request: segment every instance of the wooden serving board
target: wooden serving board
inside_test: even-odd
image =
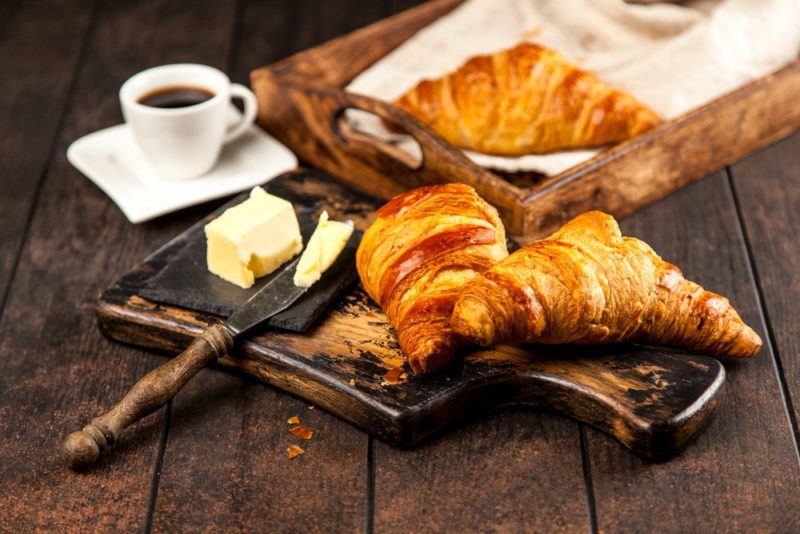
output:
[[[251,85],[259,101],[259,123],[304,160],[362,191],[387,198],[401,191],[426,184],[453,181],[471,184],[482,197],[497,207],[510,234],[526,240],[544,236],[574,216],[595,208],[619,217],[627,216],[684,186],[795,131],[800,125],[800,60],[772,74],[756,80],[683,115],[664,122],[645,133],[601,152],[590,160],[549,178],[535,173],[501,173],[479,167],[432,130],[393,104],[343,90],[353,78],[419,31],[460,5],[463,0],[435,0],[251,72]],[[417,161],[393,146],[366,135],[353,132],[341,115],[348,109],[362,109],[392,123],[419,142],[423,160]]]
[[[459,420],[508,406],[525,406],[548,409],[582,420],[612,435],[639,455],[656,459],[669,457],[684,448],[708,421],[718,403],[724,380],[724,369],[716,359],[673,351],[628,345],[603,347],[551,346],[502,347],[471,352],[446,372],[433,376],[413,376],[405,365],[392,328],[383,314],[356,283],[311,330],[303,334],[265,327],[235,348],[234,352],[220,361],[223,367],[242,372],[299,396],[398,446],[414,445]],[[99,329],[115,340],[178,354],[205,328],[222,320],[218,316],[143,299],[139,293],[188,243],[192,234],[217,214],[219,210],[162,247],[102,294],[97,303]],[[286,198],[307,212],[327,209],[334,219],[352,218],[358,228],[365,229],[380,201],[358,193],[316,172],[301,169],[271,181],[265,188]],[[403,366],[409,378],[394,385],[385,379],[388,370]]]

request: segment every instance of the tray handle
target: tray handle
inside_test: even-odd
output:
[[[406,189],[444,182],[459,182],[473,186],[482,197],[498,208],[511,234],[522,234],[522,216],[520,201],[523,191],[471,161],[459,150],[453,148],[434,131],[400,108],[377,99],[344,91],[316,87],[285,80],[267,69],[252,72],[252,84],[260,102],[259,121],[267,130],[287,145],[303,159],[351,184],[377,196],[390,197]],[[422,164],[402,150],[367,134],[356,132],[341,119],[347,109],[359,110],[374,114],[416,140],[422,151]],[[371,187],[364,187],[364,177],[370,178]],[[350,179],[355,173],[363,178],[357,181]]]
[[[439,134],[405,111],[391,104],[369,97],[342,91],[339,106],[330,114],[331,128],[335,133],[340,146],[367,162],[380,165],[386,163],[386,157],[396,159],[419,174],[420,181],[424,184],[440,183],[444,180],[465,183],[477,188],[483,187],[486,182],[491,183],[494,191],[499,191],[511,196],[516,195],[515,187],[476,164],[464,155],[460,150],[452,148]],[[403,133],[413,138],[419,145],[422,155],[421,163],[414,161],[414,157],[391,144],[369,135],[355,131],[350,125],[340,118],[347,109],[355,109],[371,113],[396,127]]]

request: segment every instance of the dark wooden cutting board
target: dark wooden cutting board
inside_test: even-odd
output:
[[[306,333],[298,333],[266,326],[220,361],[223,367],[242,372],[303,398],[343,418],[390,443],[401,446],[413,445],[466,417],[471,417],[508,406],[524,406],[547,409],[584,421],[608,433],[643,457],[662,460],[682,450],[704,427],[717,406],[724,383],[724,369],[716,359],[671,350],[628,345],[597,347],[561,346],[502,347],[472,351],[446,372],[433,376],[415,376],[404,366],[409,378],[396,384],[384,378],[388,370],[405,364],[391,327],[379,309],[356,283]],[[172,353],[180,353],[201,330],[222,320],[218,315],[145,299],[141,293],[153,292],[153,279],[181,254],[204,224],[218,214],[222,208],[162,247],[102,294],[96,306],[100,330],[115,340]],[[300,170],[278,177],[264,188],[292,202],[297,210],[313,217],[326,208],[334,219],[352,219],[362,231],[370,224],[372,214],[381,201],[363,195],[314,171]],[[197,280],[187,279],[187,292],[204,291]]]

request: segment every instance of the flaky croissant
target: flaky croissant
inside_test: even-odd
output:
[[[397,332],[399,343],[412,369],[417,373],[434,372],[450,363],[459,344],[449,325],[450,316],[459,291],[464,283],[508,255],[504,228],[496,210],[477,195],[471,186],[453,183],[421,188],[399,195],[378,210],[377,219],[365,233],[357,251],[357,269],[365,290],[381,306]]]
[[[549,152],[561,149],[600,146],[628,139],[653,127],[659,120],[658,115],[625,92],[608,87],[593,74],[578,69],[557,52],[534,44],[525,43],[491,55],[473,57],[456,71],[435,80],[424,80],[394,103],[431,127],[455,146],[486,153],[511,156]]]
[[[595,211],[578,216],[546,239],[524,247],[466,285],[457,301],[452,318],[452,329],[481,345],[520,342],[549,343],[598,343],[633,341],[674,346],[708,354],[748,357],[756,354],[762,345],[759,336],[743,322],[726,298],[705,290],[697,284],[685,279],[678,268],[662,260],[646,243],[632,237],[622,237],[616,221],[609,215]]]

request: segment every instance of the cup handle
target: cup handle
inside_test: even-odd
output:
[[[241,119],[235,124],[229,127],[225,135],[224,142],[226,144],[238,138],[248,130],[255,120],[257,112],[257,101],[253,92],[248,88],[240,84],[231,84],[230,93],[232,99],[240,98],[243,102],[243,111]]]

